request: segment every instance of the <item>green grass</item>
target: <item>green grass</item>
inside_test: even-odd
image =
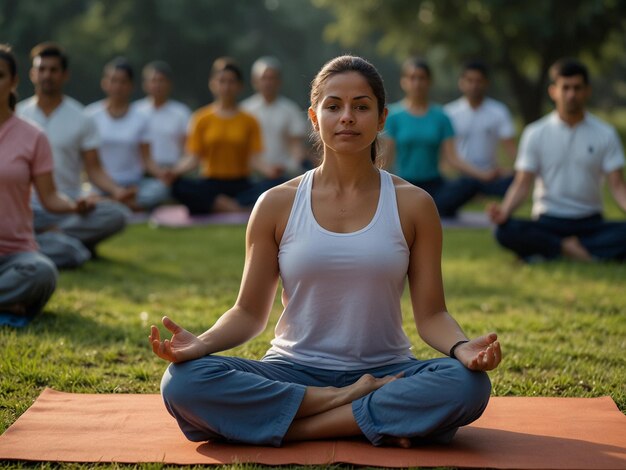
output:
[[[103,259],[89,263],[79,270],[62,272],[57,291],[42,316],[22,331],[0,328],[0,341],[4,349],[0,357],[0,432],[4,431],[28,408],[46,386],[66,392],[110,393],[157,393],[165,363],[153,355],[147,343],[148,328],[166,313],[194,332],[203,332],[236,298],[243,262],[244,228],[211,226],[184,230],[156,230],[142,225],[129,227],[124,234],[100,246]],[[624,285],[626,265],[611,264],[583,265],[564,261],[530,266],[517,264],[511,255],[498,248],[488,230],[446,230],[443,263],[448,308],[470,336],[493,330],[499,332],[505,357],[500,368],[491,373],[495,395],[593,397],[608,395],[626,412],[626,333]],[[277,296],[271,324],[260,337],[232,352],[252,359],[261,356],[268,346],[280,308]],[[409,299],[406,295],[403,301],[407,329],[418,357],[438,355],[421,343],[411,322]],[[26,464],[4,462],[2,466],[21,468]],[[263,468],[258,466],[225,466],[238,469]],[[160,465],[145,465],[131,468],[166,468]],[[42,468],[58,468],[57,464],[43,464]],[[68,468],[85,468],[93,466],[63,465]]]

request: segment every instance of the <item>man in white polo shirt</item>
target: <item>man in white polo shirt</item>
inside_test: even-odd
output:
[[[306,154],[304,144],[304,140],[307,130],[305,114],[293,101],[279,94],[281,83],[281,65],[277,58],[271,57],[261,57],[255,61],[252,67],[252,83],[257,93],[242,101],[241,105],[243,109],[256,117],[261,127],[264,149],[260,157],[267,171],[261,177],[266,179],[271,185],[272,180],[276,183],[282,182],[289,178],[301,174],[304,170],[303,166]]]
[[[489,210],[492,221],[497,224],[496,238],[502,246],[513,251],[523,260],[554,259],[562,256],[582,261],[607,260],[626,261],[626,222],[607,222],[602,217],[602,184],[605,178],[613,197],[622,210],[626,211],[626,186],[623,175],[624,155],[620,140],[614,128],[586,111],[585,107],[591,91],[587,68],[581,63],[572,59],[564,59],[555,63],[550,70],[549,94],[557,110],[528,126],[523,133],[515,166],[516,170],[515,178],[501,205],[490,205]],[[533,221],[509,218],[526,198],[534,182]]]
[[[69,77],[67,56],[61,47],[53,43],[43,43],[34,47],[31,53],[32,65],[30,77],[35,89],[35,95],[17,104],[17,115],[38,124],[45,132],[51,144],[54,163],[54,180],[59,191],[74,199],[81,196],[84,170],[89,181],[94,185],[112,195],[113,199],[121,201],[134,197],[134,191],[117,186],[101,166],[97,149],[100,141],[95,125],[84,113],[82,104],[63,94],[63,87]],[[85,215],[60,215],[48,213],[35,198],[33,204],[34,224],[40,251],[51,258],[60,269],[79,266],[94,255],[96,245],[103,240],[121,231],[125,226],[128,212],[123,205],[113,201],[98,201],[93,211]]]
[[[463,96],[445,106],[444,110],[450,118],[454,128],[457,147],[459,155],[474,166],[483,170],[498,169],[497,152],[500,146],[513,161],[517,152],[515,141],[515,128],[508,108],[502,103],[486,95],[489,84],[489,72],[486,65],[479,61],[469,61],[464,66],[458,84]],[[511,172],[500,169],[500,176],[487,182],[464,176],[457,180],[456,184],[464,187],[459,193],[464,195],[468,200],[478,194],[503,197],[513,178]]]
[[[168,64],[162,61],[152,61],[143,68],[143,87],[146,97],[137,101],[132,105],[148,117],[148,136],[152,158],[158,166],[164,169],[172,168],[184,154],[184,150],[191,111],[185,104],[170,98],[173,81],[173,76],[171,68]]]

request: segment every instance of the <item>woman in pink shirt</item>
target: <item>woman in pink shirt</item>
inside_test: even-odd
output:
[[[30,203],[31,187],[35,187],[40,199],[48,211],[59,213],[85,213],[91,209],[92,203],[86,200],[72,201],[61,195],[56,190],[52,175],[53,164],[50,144],[42,131],[14,115],[16,98],[15,91],[17,84],[17,66],[15,58],[9,47],[0,43],[0,325],[24,326],[42,309],[54,291],[58,274],[54,265],[48,258],[38,253],[33,231],[33,217]]]

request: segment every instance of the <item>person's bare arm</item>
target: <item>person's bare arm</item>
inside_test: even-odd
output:
[[[134,189],[122,187],[116,184],[102,166],[97,149],[89,149],[81,152],[84,163],[87,176],[90,182],[103,191],[108,194],[117,201],[124,202],[133,198],[136,192]]]
[[[164,359],[174,362],[182,362],[236,347],[255,337],[265,329],[275,296],[278,283],[278,243],[276,239],[276,220],[283,212],[285,198],[272,189],[270,194],[266,193],[257,203],[251,215],[246,236],[246,259],[239,294],[234,306],[224,313],[213,326],[197,337],[165,317],[163,322],[165,327],[173,333],[172,339],[161,340],[157,326],[152,326],[150,340],[154,353]]]
[[[168,185],[172,183],[183,175],[197,168],[199,164],[199,160],[197,156],[193,154],[186,154],[181,158],[173,168],[165,170],[163,174],[163,178],[164,183]]]
[[[420,337],[433,348],[447,355],[452,347],[460,341],[468,341],[456,348],[456,357],[467,367],[473,370],[490,370],[496,368],[501,359],[501,349],[495,333],[491,333],[469,340],[459,325],[448,312],[445,301],[441,268],[442,238],[441,224],[432,198],[417,188],[408,188],[400,187],[398,191],[398,204],[404,231],[410,251],[408,278],[415,323]]]
[[[454,138],[450,137],[442,142],[441,151],[442,156],[445,162],[446,163],[453,168],[473,178],[483,181],[489,181],[498,176],[498,170],[489,170],[485,171],[475,167],[461,158],[458,154],[455,143]]]
[[[159,167],[152,157],[150,144],[146,142],[141,142],[139,148],[143,166],[146,172],[152,176],[156,178],[163,179],[165,171]]]
[[[529,194],[535,178],[535,174],[527,171],[517,171],[515,175],[514,179],[506,193],[502,203],[501,204],[493,203],[488,206],[487,211],[492,221],[496,224],[501,224],[507,221],[517,208],[525,201]]]
[[[615,200],[621,209],[626,213],[626,184],[624,180],[623,169],[622,167],[611,172],[607,175],[607,182],[612,195]]]
[[[79,199],[77,202],[73,201],[61,193],[57,192],[53,177],[51,171],[34,176],[34,185],[40,201],[45,209],[53,213],[86,213],[93,209],[93,202],[87,199]]]

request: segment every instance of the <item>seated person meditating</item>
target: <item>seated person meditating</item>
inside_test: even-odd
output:
[[[35,189],[43,206],[52,213],[66,213],[85,214],[93,210],[93,203],[88,199],[71,200],[57,191],[53,177],[53,162],[52,151],[48,140],[41,129],[15,115],[17,76],[17,62],[10,47],[0,43],[0,325],[23,327],[41,311],[55,290],[58,273],[54,263],[46,256],[38,252],[33,226],[33,211],[30,203],[31,191]]]
[[[172,184],[172,196],[188,208],[190,214],[206,214],[214,212],[248,212],[262,191],[261,187],[254,184],[250,179],[253,168],[267,174],[266,165],[259,157],[262,147],[261,131],[257,119],[240,109],[237,99],[243,87],[243,75],[238,65],[231,58],[218,58],[214,63],[210,74],[209,87],[215,99],[213,103],[198,110],[192,115],[187,143],[187,155],[167,172],[167,177]],[[200,178],[181,177],[186,173],[198,167],[200,164]]]
[[[433,79],[430,67],[424,60],[412,56],[403,63],[400,85],[406,96],[400,101],[391,105],[385,127],[385,163],[396,175],[425,190],[433,197],[440,216],[448,218],[456,217],[459,209],[476,194],[473,187],[466,185],[463,178],[450,179],[443,175],[441,165],[445,163],[461,173],[478,181],[489,182],[498,176],[498,169],[480,169],[459,155],[456,148],[454,129],[449,117],[445,114],[442,107],[431,102],[429,95]]]
[[[165,405],[189,440],[197,441],[221,439],[233,442],[279,446],[284,442],[364,435],[372,444],[408,447],[416,442],[449,442],[459,427],[478,419],[488,403],[491,384],[485,371],[496,368],[502,356],[495,332],[469,340],[446,309],[441,272],[442,229],[432,198],[424,191],[376,167],[377,135],[383,129],[387,113],[382,79],[373,65],[358,57],[344,56],[332,60],[319,71],[312,85],[309,115],[324,155],[321,166],[266,192],[255,205],[248,225],[246,259],[238,301],[208,330],[198,337],[165,316],[163,323],[174,336],[163,340],[156,325],[151,327],[150,342],[155,354],[171,363],[162,380],[161,389]],[[284,308],[271,347],[261,361],[214,355],[249,341],[266,327],[280,278]],[[411,352],[411,344],[402,328],[401,299],[407,275],[415,321],[420,336],[436,350],[451,357],[418,360]]]
[[[600,260],[626,261],[626,221],[605,221],[602,214],[602,185],[605,178],[615,200],[621,209],[626,212],[626,186],[623,175],[624,155],[619,138],[614,128],[586,111],[586,104],[591,92],[586,66],[575,60],[565,59],[556,62],[550,69],[551,84],[548,90],[556,108],[553,112],[526,127],[521,138],[515,177],[501,205],[493,204],[488,209],[492,221],[498,225],[495,234],[500,245],[513,252],[524,261],[548,260],[563,257],[585,262]],[[527,198],[534,183],[532,220],[513,218],[513,213]]]
[[[127,188],[132,188],[136,191],[135,198],[125,201],[132,210],[139,211],[152,210],[169,198],[169,189],[163,181],[165,173],[153,160],[150,146],[149,123],[148,117],[136,107],[131,105],[131,97],[134,85],[134,69],[124,57],[118,57],[105,65],[101,82],[101,87],[107,97],[86,107],[86,113],[95,121],[101,140],[99,150],[104,168],[117,185]]]

